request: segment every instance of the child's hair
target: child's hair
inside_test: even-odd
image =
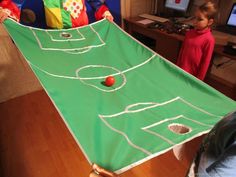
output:
[[[217,9],[214,3],[210,1],[209,1],[205,3],[200,6],[199,9],[208,19],[214,19],[217,11]]]

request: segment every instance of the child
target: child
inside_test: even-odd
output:
[[[216,9],[213,3],[211,2],[206,2],[198,8],[196,12],[195,11],[195,16],[194,29],[186,33],[186,36],[184,41],[177,61],[177,65],[187,72],[193,75],[199,79],[204,80],[206,74],[209,66],[214,48],[215,41],[211,33],[211,31],[210,27],[213,23],[215,14],[216,14]]]
[[[211,177],[215,176],[234,177],[236,173],[236,117],[236,111],[229,114],[220,120],[206,136],[204,139],[192,166],[191,166],[189,174],[186,176],[193,177],[195,176],[200,177]]]
[[[9,17],[17,21],[19,21],[20,17],[20,11],[15,3],[14,3],[10,0],[0,0],[0,23],[2,23],[5,19]]]

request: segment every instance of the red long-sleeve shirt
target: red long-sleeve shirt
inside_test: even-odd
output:
[[[187,72],[193,75],[201,80],[204,80],[206,74],[209,66],[214,48],[215,41],[214,38],[211,33],[211,29],[206,29],[201,31],[193,29],[186,33],[186,36],[184,41],[177,61],[177,65]]]
[[[16,5],[17,4],[15,4],[10,0],[3,0],[1,1],[0,2],[0,8],[4,10],[4,13],[5,11],[8,15],[10,17],[16,20],[17,21],[19,21],[20,17],[20,11]]]

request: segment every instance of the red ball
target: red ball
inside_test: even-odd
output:
[[[115,78],[112,76],[108,76],[105,81],[105,85],[109,87],[113,85],[114,85],[115,81]]]

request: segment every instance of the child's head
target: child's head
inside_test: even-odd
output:
[[[214,3],[213,3],[209,1],[205,3],[199,7],[195,13],[195,19],[196,17],[194,25],[195,29],[200,30],[201,30],[205,29],[209,27],[213,24],[215,15],[216,15],[216,11],[217,11]]]

